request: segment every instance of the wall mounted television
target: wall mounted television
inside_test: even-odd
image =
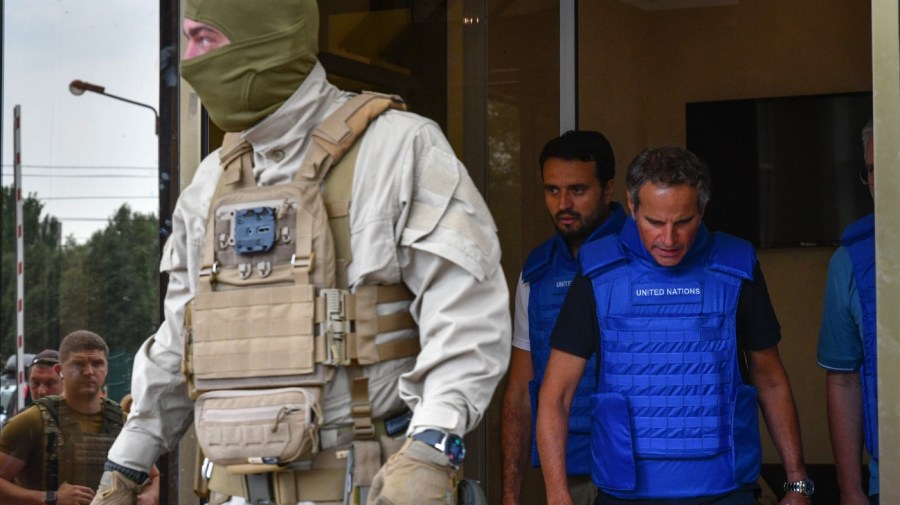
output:
[[[709,165],[712,184],[712,194],[704,218],[709,229],[727,232],[750,241],[757,247],[795,247],[837,245],[844,227],[872,210],[873,204],[867,188],[861,183],[859,175],[864,164],[861,130],[872,116],[872,96],[870,92],[686,103],[686,146]]]

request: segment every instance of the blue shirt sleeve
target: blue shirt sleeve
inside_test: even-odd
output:
[[[858,371],[863,359],[862,325],[861,308],[853,274],[853,266],[848,253],[844,247],[839,247],[830,260],[826,285],[824,308],[818,343],[817,360],[819,365],[828,370],[849,372]]]

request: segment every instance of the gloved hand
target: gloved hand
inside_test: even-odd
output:
[[[150,483],[150,479],[141,484],[134,482],[117,471],[112,471],[106,470],[102,475],[98,489],[90,505],[135,505],[137,500],[137,495]]]
[[[375,476],[368,496],[367,505],[456,505],[457,501],[456,491],[457,483],[456,471],[449,465],[448,457],[425,443],[408,439],[399,451],[388,460]]]

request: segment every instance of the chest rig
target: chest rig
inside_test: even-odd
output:
[[[350,292],[346,269],[351,260],[349,222],[350,196],[360,137],[370,122],[390,108],[405,109],[401,98],[365,92],[347,101],[315,129],[309,153],[291,183],[258,187],[253,173],[253,148],[237,134],[226,134],[219,159],[223,172],[210,206],[197,293],[185,317],[186,348],[184,366],[192,397],[196,398],[195,423],[199,443],[209,460],[233,473],[256,474],[308,468],[320,448],[318,431],[322,423],[323,387],[330,381],[338,367],[345,367],[351,380],[351,404],[354,440],[372,439],[375,433],[364,365],[417,355],[420,347],[417,339],[376,343],[376,334],[416,328],[409,311],[388,315],[376,315],[375,304],[413,300],[412,295],[403,284],[357,286]]]
[[[101,430],[96,433],[83,432],[75,413],[59,396],[50,396],[34,401],[40,410],[44,426],[44,434],[42,442],[45,456],[45,469],[44,482],[37,486],[25,485],[33,489],[57,490],[63,482],[97,489],[102,475],[108,452],[124,424],[125,414],[118,405],[103,397],[101,411],[103,416]]]

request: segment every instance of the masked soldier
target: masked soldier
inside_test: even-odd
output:
[[[187,0],[183,30],[188,40],[180,70],[207,108],[211,120],[227,132],[222,148],[205,158],[175,207],[172,236],[166,244],[160,268],[169,275],[164,324],[141,348],[135,360],[132,390],[135,399],[128,422],[111,449],[95,504],[128,503],[144,483],[153,461],[174,448],[193,419],[201,448],[213,467],[209,488],[219,495],[245,497],[252,503],[456,503],[456,469],[466,456],[461,436],[478,424],[508,363],[510,330],[507,294],[495,226],[485,204],[436,123],[404,111],[399,97],[346,93],[329,84],[317,59],[318,11],[314,0]]]

